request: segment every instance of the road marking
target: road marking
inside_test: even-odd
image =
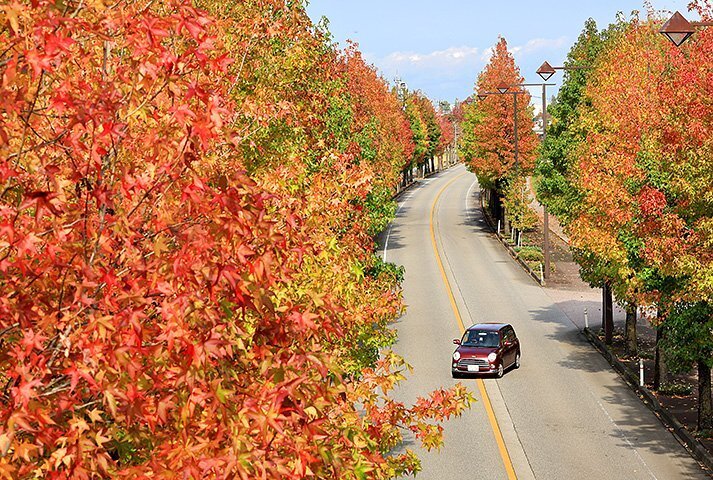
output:
[[[477,179],[473,181],[473,182],[470,186],[466,194],[465,199],[466,218],[467,220],[471,220],[472,215],[471,214],[469,201],[470,199],[470,195],[473,188],[477,183]]]
[[[462,173],[444,185],[437,194],[433,202],[430,213],[430,229],[431,241],[436,260],[440,271],[443,282],[446,288],[452,309],[460,328],[461,334],[465,329],[465,327],[454,297],[451,286],[446,274],[438,249],[436,241],[434,225],[434,212],[441,195],[448,187],[466,173]],[[517,478],[506,446],[483,381],[482,379],[476,379],[477,383],[498,448],[499,452],[504,464],[509,480],[516,480]]]
[[[654,473],[651,470],[648,465],[641,456],[636,448],[628,438],[625,433],[611,416],[602,404],[597,396],[590,390],[589,392],[592,396],[600,408],[608,419],[613,425],[620,437],[624,440],[627,445],[633,452],[638,461],[644,466],[649,474],[653,480],[658,480]]]
[[[394,222],[392,221],[389,227],[385,241],[384,246],[382,260],[386,263],[387,252],[389,239],[390,237]],[[408,194],[410,195],[404,197],[402,201],[394,215],[394,220],[395,220],[399,212],[407,200],[411,199],[412,194]]]
[[[435,208],[441,195],[445,189],[465,174],[465,173],[459,175],[444,185],[437,194],[432,205],[430,213],[430,231],[431,241],[436,260],[442,277],[453,312],[457,320],[461,333],[465,330],[465,327],[454,297],[450,283],[446,275],[437,245],[435,236],[434,221],[433,222]]]

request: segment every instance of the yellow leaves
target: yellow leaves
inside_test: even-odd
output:
[[[105,10],[106,6],[105,1],[101,0],[88,0],[87,2],[89,6],[90,6],[99,11]]]
[[[20,4],[15,2],[2,6],[1,8],[3,12],[5,21],[9,23],[11,28],[16,34],[20,33],[20,29],[19,18],[24,15],[24,7]],[[0,23],[2,23],[3,17],[0,17]]]
[[[220,384],[216,390],[216,395],[218,399],[221,403],[225,404],[228,400],[235,392],[234,390],[225,389],[220,386]]]
[[[74,457],[74,455],[68,453],[67,447],[62,447],[53,451],[50,457],[52,461],[53,467],[56,469],[62,468],[62,466],[70,468]]]
[[[157,235],[157,236],[154,242],[153,249],[154,253],[156,257],[161,257],[162,253],[167,251],[168,247],[165,239],[163,235]]]
[[[95,423],[98,422],[103,422],[103,418],[102,415],[104,412],[98,409],[92,409],[87,412],[88,415],[90,420]]]
[[[6,456],[12,444],[12,442],[14,437],[14,433],[11,429],[10,433],[6,432],[0,434],[0,457]]]
[[[106,339],[109,332],[115,332],[115,327],[112,321],[113,316],[102,316],[95,319],[96,330],[98,333],[100,339]]]
[[[317,410],[314,406],[309,406],[304,409],[305,413],[310,421],[311,421],[317,418],[319,414]]]
[[[103,393],[105,399],[110,412],[115,419],[118,415],[116,398],[112,392],[106,389]]]
[[[69,421],[69,425],[71,430],[75,430],[77,435],[81,436],[84,432],[90,429],[89,425],[87,424],[85,420],[79,417],[74,417]]]
[[[326,250],[330,251],[331,252],[337,252],[338,250],[338,243],[337,238],[333,236],[327,239]]]
[[[350,272],[354,275],[357,282],[361,282],[364,278],[364,267],[360,264],[357,261],[350,266]]]

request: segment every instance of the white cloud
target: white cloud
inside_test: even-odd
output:
[[[420,89],[434,98],[447,98],[456,96],[464,98],[472,93],[474,84],[479,73],[489,61],[494,51],[494,46],[485,49],[469,46],[456,46],[430,52],[396,51],[382,57],[365,54],[365,59],[376,66],[387,80],[392,81],[398,78],[406,82],[410,89]],[[541,55],[543,52],[561,49],[569,43],[565,36],[555,39],[534,38],[523,45],[509,47],[518,64],[527,64],[533,57]]]
[[[394,52],[375,62],[387,77],[396,74],[406,74],[414,72],[423,72],[427,71],[438,72],[442,74],[453,73],[465,67],[480,63],[478,58],[480,50],[475,47],[461,46],[463,47],[451,47],[447,49],[434,51],[429,53],[407,52]]]
[[[566,37],[561,37],[556,39],[548,39],[538,38],[528,41],[525,45],[512,47],[510,50],[516,58],[521,58],[532,53],[538,52],[542,50],[553,49],[559,49],[568,44],[568,41]]]
[[[489,48],[485,49],[480,57],[481,62],[485,64],[487,64],[492,56],[494,52],[494,47],[487,47]]]
[[[470,70],[474,67],[482,68],[490,59],[493,53],[494,46],[483,50],[477,47],[459,46],[427,53],[407,51],[397,51],[374,61],[387,78],[396,75],[407,75],[413,73],[434,73],[438,76],[451,76],[465,68]],[[561,37],[556,39],[535,38],[522,45],[510,47],[511,52],[519,60],[531,54],[546,50],[555,50],[567,45],[567,37]]]

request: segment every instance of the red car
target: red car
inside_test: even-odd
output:
[[[452,356],[452,376],[455,378],[463,374],[483,373],[488,374],[494,374],[499,378],[503,376],[505,370],[512,367],[519,368],[521,353],[519,341],[512,326],[504,323],[481,323],[469,327],[464,333],[462,339],[454,339],[453,343],[458,346]]]

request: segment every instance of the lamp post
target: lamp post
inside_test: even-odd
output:
[[[586,65],[558,66],[552,67],[546,60],[538,69],[536,72],[545,82],[551,78],[557,70],[577,70],[590,69],[593,67]]]
[[[401,104],[401,108],[405,115],[407,109],[406,108],[408,88],[406,84],[401,78],[397,77],[394,79],[397,97]],[[402,171],[403,184],[404,189],[413,179],[413,169],[411,164],[412,160],[410,160],[408,165],[404,167]]]
[[[544,267],[543,276],[546,281],[550,275],[550,252],[549,229],[549,216],[547,207],[543,205],[543,241]],[[546,88],[548,86],[553,86],[556,84],[548,83],[523,83],[515,85],[519,87],[538,86],[542,86],[542,127],[543,131],[542,136],[542,142],[544,143],[546,137],[547,119],[547,111]]]
[[[545,279],[549,279],[550,269],[550,252],[549,229],[549,213],[546,205],[543,205],[543,226],[544,270],[543,275]],[[586,65],[572,66],[561,66],[553,67],[546,60],[535,72],[546,82],[551,78],[557,70],[579,70],[590,69],[591,67]],[[546,86],[552,84],[542,83],[542,100],[543,130],[542,143],[546,138],[547,118],[546,111]]]
[[[526,92],[520,90],[514,91],[509,91],[510,85],[502,83],[496,87],[497,92],[481,92],[476,94],[477,98],[482,101],[489,95],[493,95],[510,94],[514,96],[514,125],[513,129],[514,141],[514,145],[515,167],[518,168],[518,158],[519,154],[518,149],[518,134],[517,111],[517,95],[525,93]]]
[[[481,92],[477,94],[477,98],[482,101],[489,95],[500,95],[509,94],[513,95],[514,101],[514,123],[513,127],[514,145],[515,169],[519,169],[519,148],[517,112],[517,103],[518,95],[526,92],[521,90],[509,91],[510,85],[501,82],[496,88],[497,92]],[[503,220],[505,219],[503,215]]]
[[[695,27],[713,26],[713,22],[700,22],[696,21],[690,22],[683,17],[677,10],[663,25],[659,32],[668,38],[674,45],[678,47],[684,43],[695,31]]]
[[[549,229],[549,215],[546,206],[543,206],[543,245],[544,267],[543,276],[545,280],[549,278],[550,272],[550,252]],[[543,134],[542,141],[544,142],[546,135],[547,120],[546,117],[547,108],[546,97],[546,86],[555,86],[554,83],[523,83],[511,85],[513,87],[542,86],[542,105],[543,127]],[[516,166],[518,161],[517,113],[517,93],[524,93],[520,91],[508,92],[514,94],[515,104],[515,119],[514,124],[515,150]],[[510,86],[504,85],[499,85],[497,88],[498,92],[502,94],[507,92]],[[545,62],[553,74],[555,70]]]

